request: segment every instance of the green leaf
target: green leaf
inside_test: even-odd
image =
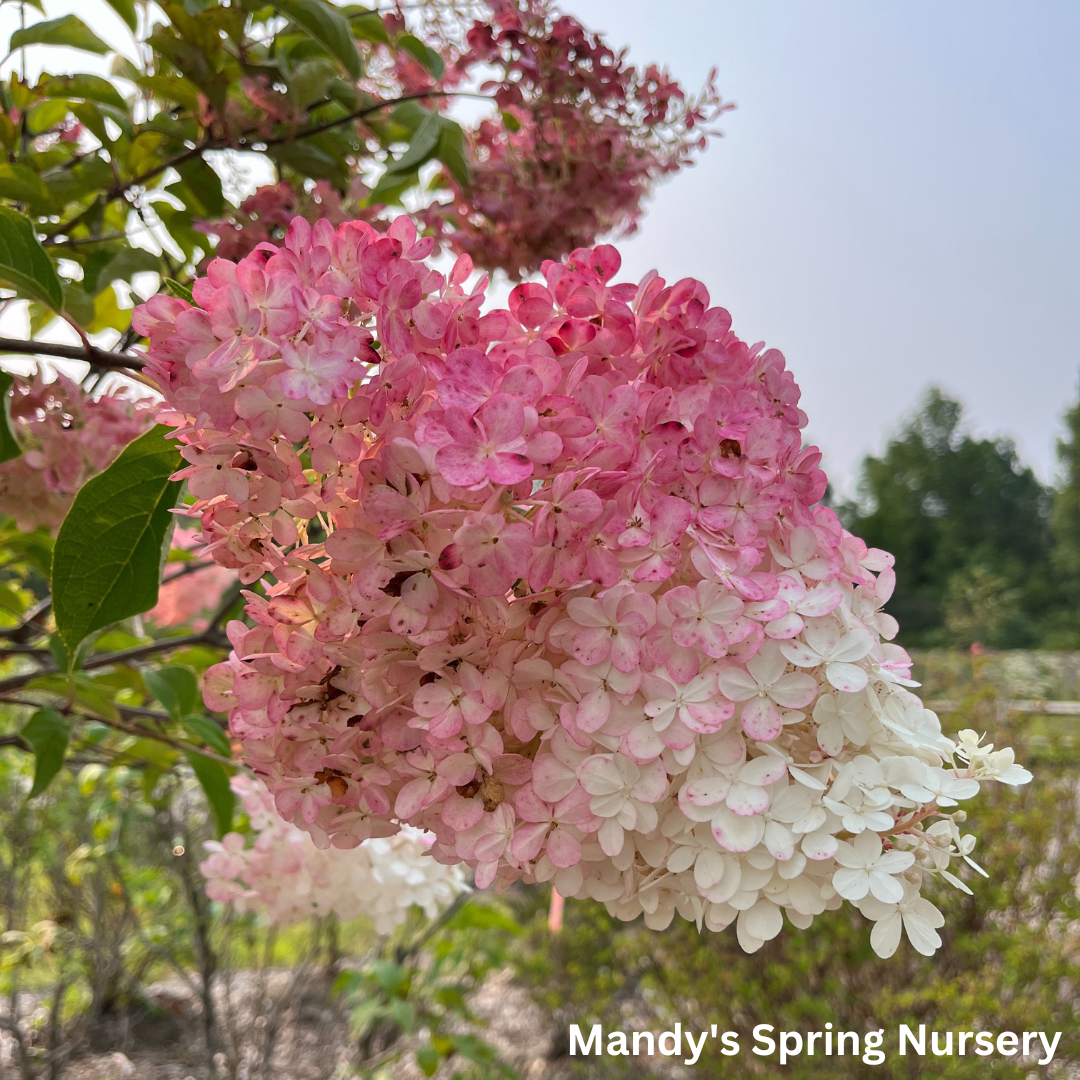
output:
[[[458,184],[463,188],[468,186],[470,177],[467,152],[463,131],[457,123],[442,116],[438,145],[434,156],[440,161]]]
[[[363,64],[348,20],[339,10],[322,0],[270,0],[272,7],[302,29],[340,63],[353,79],[358,80],[363,76]]]
[[[343,157],[336,157],[310,138],[299,141],[275,145],[269,149],[268,154],[277,165],[287,167],[304,176],[314,179],[326,179],[339,188],[345,187],[348,182],[348,167]]]
[[[70,104],[66,99],[47,99],[37,103],[26,112],[26,124],[28,132],[35,135],[50,131],[65,120],[69,112]]]
[[[124,753],[131,758],[161,770],[169,770],[180,760],[180,756],[166,744],[152,738],[139,738],[126,747]]]
[[[27,204],[36,211],[47,211],[54,207],[53,198],[48,188],[36,172],[24,165],[0,164],[0,197]]]
[[[437,79],[442,77],[445,72],[445,64],[439,53],[432,49],[416,37],[410,34],[406,34],[397,39],[398,47],[409,53]]]
[[[131,322],[132,309],[120,308],[115,290],[109,284],[94,297],[94,313],[92,321],[85,327],[88,333],[98,333],[106,329],[113,329],[121,333],[127,330]]]
[[[101,142],[104,147],[109,147],[113,142],[106,127],[104,115],[98,105],[90,101],[70,101],[70,109],[73,115]]]
[[[14,32],[11,36],[8,50],[13,51],[26,45],[39,44],[65,46],[103,55],[110,53],[110,46],[95,34],[83,21],[72,14],[55,19],[44,21]]]
[[[218,218],[225,212],[225,202],[220,177],[210,164],[201,157],[194,157],[176,168],[186,186],[198,198],[199,208],[188,206],[207,218]]]
[[[33,798],[44,791],[63,765],[70,734],[70,723],[64,716],[52,709],[44,708],[36,711],[21,731],[21,735],[32,746],[35,756],[35,772],[33,785],[27,798]]]
[[[171,664],[158,668],[143,671],[143,681],[156,699],[174,719],[179,720],[182,715],[193,712],[199,705],[199,693],[197,679],[194,672],[190,669],[180,665]]]
[[[99,683],[84,672],[75,670],[73,674],[51,673],[38,676],[27,684],[28,689],[48,691],[68,700],[72,700],[79,705],[90,715],[115,721],[121,718],[113,697],[113,690]],[[84,649],[79,649],[73,660],[68,657],[67,666],[72,669],[77,669],[85,658]],[[50,650],[56,658],[61,651],[53,648],[50,641]]]
[[[193,738],[223,756],[232,757],[232,749],[227,735],[220,725],[210,718],[200,714],[193,713],[183,717],[181,722]]]
[[[81,327],[87,327],[93,322],[95,311],[93,298],[89,296],[79,284],[65,281],[63,285],[64,299],[63,307],[65,312],[73,318]]]
[[[489,1064],[495,1060],[496,1054],[490,1046],[476,1035],[469,1033],[454,1033],[451,1037],[455,1051],[467,1059],[478,1064]]]
[[[173,296],[187,301],[194,306],[194,301],[192,288],[172,278],[165,278],[163,282],[168,293]]]
[[[0,464],[14,459],[20,456],[22,451],[14,435],[10,413],[10,393],[13,382],[13,376],[6,372],[0,372],[0,396],[2,396],[2,412],[0,412]]]
[[[351,5],[341,10],[349,17],[354,36],[359,39],[377,44],[390,45],[390,39],[381,15],[377,11]]]
[[[138,24],[137,15],[134,0],[105,0],[109,5],[120,17],[132,31],[136,31]]]
[[[393,205],[401,202],[403,194],[417,184],[418,178],[415,172],[397,175],[386,173],[381,177],[375,187],[365,198],[365,202],[368,206]]]
[[[130,246],[126,242],[96,275],[95,288],[100,289],[118,280],[129,283],[135,275],[142,272],[160,272],[162,265],[161,257],[145,249]]]
[[[106,79],[96,75],[83,73],[69,76],[46,76],[38,86],[49,98],[73,98],[98,102],[126,111],[127,104],[115,86]]]
[[[169,511],[176,505],[182,485],[168,478],[183,465],[178,447],[164,438],[168,429],[159,424],[127,446],[109,468],[86,483],[76,495],[57,536],[52,565],[52,591],[57,628],[72,650],[86,635],[119,620],[151,609],[157,602],[159,580],[174,517]]]
[[[230,787],[229,776],[224,767],[218,762],[194,752],[187,752],[185,756],[204,792],[217,824],[219,837],[230,830],[234,808],[234,795]]]
[[[393,175],[414,170],[432,157],[439,143],[442,128],[441,117],[437,111],[432,110],[417,130],[411,141],[409,148],[401,157],[387,166],[386,175]]]
[[[0,206],[0,280],[10,285],[24,298],[37,300],[59,312],[63,307],[63,295],[60,281],[52,264],[38,241],[30,221],[10,208]]]
[[[147,89],[164,102],[175,102],[183,106],[193,113],[198,111],[198,88],[189,80],[181,76],[159,74],[147,76],[140,75],[132,81],[142,88]]]
[[[436,1049],[430,1043],[417,1050],[415,1055],[417,1064],[427,1077],[433,1076],[438,1069],[441,1061],[441,1057]]]

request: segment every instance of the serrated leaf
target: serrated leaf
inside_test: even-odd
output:
[[[339,61],[353,79],[358,80],[363,76],[363,64],[348,20],[340,11],[321,0],[270,0],[271,6],[303,30],[332,56]]]
[[[20,734],[32,747],[35,757],[35,772],[33,785],[27,798],[33,798],[42,793],[60,770],[63,764],[70,735],[71,724],[64,716],[52,709],[44,708],[36,711],[22,729]]]
[[[168,478],[183,465],[177,445],[164,439],[168,429],[159,424],[127,446],[109,468],[86,483],[76,495],[60,529],[54,549],[52,572],[53,607],[57,628],[72,650],[87,634],[127,617],[150,610],[156,603],[164,555],[174,519],[169,510],[177,504],[182,484]]]
[[[199,701],[198,683],[194,671],[181,665],[170,664],[158,668],[148,669],[143,672],[143,681],[154,697],[174,719],[178,720],[185,714],[191,713],[198,707]]]
[[[410,143],[408,150],[399,158],[388,165],[385,175],[394,175],[415,170],[432,157],[439,143],[442,127],[440,114],[433,109],[417,130]]]
[[[220,763],[194,752],[187,752],[185,756],[203,790],[216,822],[219,837],[230,830],[234,808],[234,797],[226,770]]]
[[[0,372],[0,397],[2,397],[2,411],[0,411],[0,464],[14,459],[20,456],[22,451],[14,435],[10,413],[11,389],[13,382],[13,376],[6,372]]]
[[[206,716],[193,713],[181,718],[181,723],[195,740],[202,743],[222,756],[232,757],[232,750],[228,736],[218,723]]]
[[[14,32],[11,36],[8,50],[13,51],[26,45],[39,44],[65,46],[103,55],[111,51],[109,45],[100,38],[77,16],[70,14],[56,19],[44,21]]]
[[[10,208],[0,206],[0,280],[10,285],[24,298],[36,300],[59,312],[63,307],[63,295],[60,281],[50,260],[38,241],[30,221]]]

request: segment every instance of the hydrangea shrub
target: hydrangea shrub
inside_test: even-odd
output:
[[[716,931],[733,923],[749,951],[781,932],[784,915],[798,928],[847,899],[874,921],[873,948],[890,956],[904,930],[916,950],[933,953],[941,917],[919,890],[933,876],[966,888],[953,870],[973,849],[958,806],[987,779],[1022,784],[1030,775],[971,731],[952,741],[915,694],[895,621],[881,610],[895,586],[891,557],[848,534],[821,500],[826,484],[818,449],[803,446],[799,390],[779,351],[742,342],[698,280],[617,282],[620,258],[611,246],[579,250],[511,292],[507,309],[483,310],[485,279],[471,286],[468,255],[444,275],[430,264],[431,243],[403,216],[384,235],[367,224],[294,221],[281,248],[264,243],[237,263],[215,260],[193,289],[194,303],[158,295],[134,315],[188,465],[184,471],[209,552],[247,582],[250,625],[230,623],[231,657],[207,673],[206,703],[227,713],[246,760],[265,781],[279,812],[324,848],[348,849],[407,825],[431,831],[435,861],[473,867],[478,887],[550,880],[561,895],[599,899],[616,915],[662,929],[676,914]]]

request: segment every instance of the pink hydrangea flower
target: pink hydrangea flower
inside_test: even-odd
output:
[[[199,307],[155,301],[135,313],[135,326],[151,337],[150,370],[166,399],[209,554],[248,583],[273,574],[264,594],[247,592],[249,621],[228,626],[232,655],[206,675],[207,705],[228,711],[231,729],[280,812],[322,849],[348,849],[406,826],[429,831],[433,861],[472,868],[478,885],[550,881],[561,895],[600,898],[614,914],[662,928],[677,914],[715,930],[734,922],[743,947],[757,948],[787,920],[802,928],[845,893],[871,918],[890,918],[898,884],[936,876],[971,849],[951,808],[986,780],[1023,781],[1012,757],[971,737],[955,744],[907,687],[910,657],[887,639],[896,627],[880,609],[894,586],[891,558],[849,535],[819,499],[825,487],[817,452],[800,446],[806,419],[781,353],[741,342],[699,281],[618,283],[619,255],[608,246],[578,251],[511,295],[508,308],[482,312],[461,263],[447,276],[429,266],[430,245],[401,217],[385,235],[363,222],[292,224],[284,244],[211,269],[194,291]],[[855,891],[842,836],[871,830],[884,850],[913,854],[874,862],[875,891]],[[254,363],[229,367],[229,392],[210,357],[258,324]],[[253,269],[295,276],[296,320],[270,314],[268,284]],[[223,849],[213,874],[223,882],[238,851]]]

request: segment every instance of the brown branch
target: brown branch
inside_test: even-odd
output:
[[[115,708],[123,717],[144,717],[159,721],[167,721],[171,719],[170,715],[164,711],[130,706],[121,705],[114,703]],[[5,696],[0,702],[36,708],[40,708],[40,702],[35,701],[24,698],[11,696]]]
[[[25,644],[34,633],[45,632],[39,620],[51,610],[52,602],[50,595],[33,606],[25,613],[21,622],[15,627],[0,629],[0,638],[6,638],[19,643]]]
[[[202,632],[163,639],[119,651],[92,656],[83,661],[82,670],[90,670],[140,659],[159,653],[194,644],[207,644],[220,648],[227,648],[229,644],[213,626]],[[0,694],[22,688],[34,679],[45,675],[62,674],[56,667],[50,667],[15,675],[0,681]]]
[[[75,238],[68,238],[61,241],[47,240],[43,243],[43,247],[74,247],[127,239],[126,233],[114,233],[109,235],[99,236],[91,236]]]
[[[216,565],[213,560],[194,560],[184,564],[182,568],[173,573],[167,577],[163,577],[161,584],[164,585],[200,571]]]
[[[339,118],[314,125],[296,132],[267,139],[259,137],[258,129],[254,128],[242,132],[234,139],[211,137],[176,154],[137,176],[113,185],[104,192],[104,200],[106,204],[122,196],[133,188],[143,186],[169,169],[183,164],[209,150],[222,149],[251,149],[257,145],[267,148],[301,140],[366,117],[384,109],[417,100],[465,96],[489,99],[487,95],[464,92],[431,90],[406,95],[370,105]],[[45,234],[47,242],[59,235],[63,235],[85,218],[97,203],[96,198],[93,204],[71,219],[52,228]]]
[[[124,733],[162,743],[180,752],[191,752],[226,765],[235,766],[237,762],[208,749],[204,749],[142,726],[109,719],[98,714],[82,712],[87,718]]]
[[[412,101],[434,98],[463,97],[473,97],[490,100],[490,96],[462,91],[439,91],[431,90],[407,95],[360,109],[337,119],[324,122],[291,135],[258,141],[267,147],[279,145],[315,135],[353,121],[360,120],[388,106],[395,106]]]
[[[181,752],[191,752],[226,765],[235,766],[237,762],[208,749],[204,749],[149,728],[136,724],[108,718],[80,707],[66,706],[57,710],[66,715],[74,713],[123,733],[159,742]],[[16,745],[23,749],[30,749],[20,735],[0,737],[0,746],[9,745]],[[41,708],[40,704],[23,700],[25,699],[0,699],[0,703],[15,704],[31,708]]]
[[[0,353],[46,356],[86,362],[95,367],[112,370],[141,370],[145,365],[145,360],[132,354],[114,352],[91,345],[84,346],[66,345],[48,342],[0,337]]]

